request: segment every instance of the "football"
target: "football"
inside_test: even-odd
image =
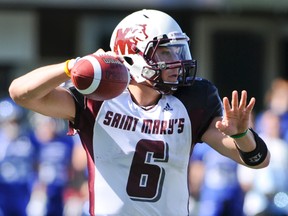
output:
[[[118,96],[125,90],[128,85],[130,80],[130,76],[128,70],[120,60],[116,57],[109,55],[95,55],[91,54],[83,57],[78,60],[75,64],[71,70],[71,80],[77,90],[82,94],[93,100],[100,100],[98,101],[108,100]]]

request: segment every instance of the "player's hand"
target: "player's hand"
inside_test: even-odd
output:
[[[97,55],[108,55],[116,57],[123,63],[123,61],[124,61],[122,57],[117,55],[116,53],[112,51],[108,51],[106,52],[102,49],[101,48],[99,49],[95,52],[92,54]]]
[[[239,102],[239,100],[237,91],[233,91],[232,94],[231,105],[229,99],[226,97],[223,98],[224,114],[222,120],[223,121],[217,121],[215,126],[218,130],[227,135],[232,135],[239,134],[245,132],[248,128],[250,124],[250,120],[251,114],[255,104],[255,99],[253,96],[250,100],[248,106],[247,103],[247,93],[244,89],[241,93],[241,97]]]

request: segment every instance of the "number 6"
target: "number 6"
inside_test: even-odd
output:
[[[132,200],[145,201],[155,202],[160,199],[164,179],[165,175],[165,170],[161,167],[155,164],[155,162],[167,162],[169,157],[168,152],[168,145],[162,141],[158,141],[146,140],[142,139],[137,143],[135,152],[131,166],[127,184],[126,189],[127,193]]]

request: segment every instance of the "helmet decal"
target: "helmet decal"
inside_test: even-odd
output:
[[[116,40],[114,46],[114,51],[115,51],[121,54],[130,54],[135,53],[136,50],[135,49],[139,41],[141,41],[141,42],[147,39],[148,38],[148,34],[146,32],[146,24],[141,24],[134,26],[134,27],[122,29],[118,29],[117,33],[116,34]]]

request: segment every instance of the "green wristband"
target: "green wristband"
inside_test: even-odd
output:
[[[247,134],[248,130],[247,128],[243,133],[236,134],[234,135],[230,135],[231,138],[236,139],[243,137]]]

